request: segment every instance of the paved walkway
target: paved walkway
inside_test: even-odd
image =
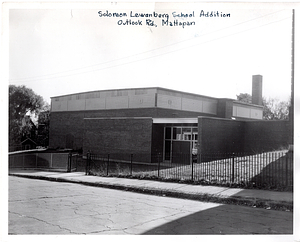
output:
[[[215,202],[229,204],[247,205],[248,206],[263,207],[267,209],[287,210],[292,211],[293,209],[293,192],[281,192],[261,190],[251,189],[232,188],[217,186],[208,186],[166,182],[147,180],[111,177],[86,176],[84,172],[75,172],[69,173],[29,170],[11,170],[8,175],[61,182],[79,183],[84,185],[95,186],[138,192],[156,195],[183,198],[211,202]]]

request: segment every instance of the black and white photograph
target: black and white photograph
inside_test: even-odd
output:
[[[207,241],[221,238],[232,241],[300,241],[300,235],[297,229],[299,214],[297,207],[297,147],[299,132],[296,125],[299,98],[297,91],[297,45],[300,10],[298,3],[268,2],[245,3],[241,2],[174,2],[38,2],[2,3],[1,23],[2,83],[4,121],[1,142],[1,185],[3,205],[1,211],[1,241],[17,241],[25,238],[34,240],[49,239],[67,240],[66,235],[93,235],[92,239],[111,239],[115,235],[120,239],[141,239],[127,235],[194,235],[188,239]],[[186,237],[156,237],[160,239],[182,240]]]

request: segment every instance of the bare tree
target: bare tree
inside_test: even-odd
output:
[[[278,99],[272,98],[268,98],[270,99],[263,98],[263,119],[268,120],[287,120],[289,117],[289,110],[290,102],[282,101]],[[252,101],[252,97],[250,94],[246,93],[239,93],[241,94],[237,95],[237,100],[241,102],[250,103],[251,105]]]

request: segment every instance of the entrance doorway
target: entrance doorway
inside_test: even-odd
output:
[[[198,136],[198,127],[178,126],[166,126],[164,133],[164,160],[169,161],[173,163],[179,163],[190,164],[192,161],[192,154],[197,154]]]

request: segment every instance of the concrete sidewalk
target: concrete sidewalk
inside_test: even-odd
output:
[[[111,177],[86,176],[84,172],[77,172],[67,173],[47,171],[25,170],[9,170],[9,175],[28,178],[38,179],[61,182],[67,182],[93,186],[130,191],[151,194],[155,195],[175,197],[202,201],[207,202],[215,202],[219,203],[243,205],[249,206],[288,211],[293,211],[293,192],[282,192],[263,190],[250,189],[232,188],[217,186],[211,186],[195,185],[180,183],[165,182],[150,180],[145,180]]]

